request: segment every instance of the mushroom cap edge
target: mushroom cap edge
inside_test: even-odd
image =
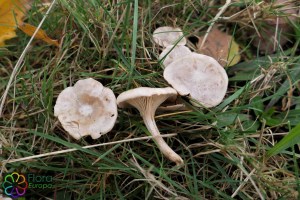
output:
[[[124,92],[120,94],[117,98],[117,104],[120,108],[131,107],[131,105],[127,103],[127,101],[143,97],[148,97],[164,95],[171,97],[176,96],[178,94],[176,90],[170,87],[160,88],[141,87],[137,88],[135,88]]]

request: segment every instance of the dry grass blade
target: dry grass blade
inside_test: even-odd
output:
[[[78,149],[72,148],[74,149],[69,149],[52,152],[48,153],[31,156],[15,159],[11,159],[4,161],[3,160],[1,165],[5,165],[5,164],[18,162],[31,160],[33,159],[45,157],[61,154],[77,151],[80,149]],[[138,138],[128,139],[117,141],[109,142],[100,144],[84,146],[81,148],[85,149],[88,149],[102,146],[106,146],[111,145],[124,143],[128,142],[139,141],[144,140],[153,139],[153,136],[145,136],[147,137],[142,137]],[[178,135],[176,134],[165,134],[160,137],[172,137]]]
[[[175,197],[179,196],[175,193],[177,192],[172,191],[160,181],[156,179],[154,175],[152,173],[151,175],[150,169],[148,170],[143,169],[139,164],[135,158],[134,156],[131,161],[131,162],[143,175],[152,186],[154,188],[158,187],[167,192]],[[160,194],[160,196],[164,196],[162,195]],[[167,197],[166,199],[168,199]]]

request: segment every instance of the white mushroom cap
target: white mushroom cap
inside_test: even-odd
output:
[[[190,55],[192,53],[190,49],[188,47],[184,46],[176,46],[170,45],[165,48],[159,56],[159,59],[162,60],[164,58],[163,64],[166,68],[169,64],[178,59],[180,59],[185,56]]]
[[[175,28],[166,26],[164,27],[160,27],[156,29],[153,33],[153,38],[156,43],[161,46],[166,47],[170,45],[184,45],[187,43],[186,39],[183,34],[182,30],[179,28]]]
[[[153,139],[156,143],[158,147],[165,156],[170,160],[174,162],[178,165],[184,164],[182,158],[170,148],[161,136],[154,119],[155,112],[158,106],[163,102],[170,97],[177,96],[177,91],[170,87],[164,88],[155,88],[141,87],[139,88],[133,89],[122,93],[118,96],[117,101],[118,106],[122,108],[132,106],[138,109],[142,117],[147,128],[153,137]]]
[[[89,135],[94,139],[98,138],[102,135],[110,131],[113,127],[115,123],[117,116],[117,109],[116,98],[114,94],[110,89],[105,87],[99,82],[91,78],[86,79],[77,81],[73,87],[69,87],[63,90],[59,95],[57,99],[56,104],[54,108],[54,115],[57,116],[63,127],[69,134],[77,140],[84,136]]]
[[[173,88],[177,90],[180,95],[185,96],[189,95],[193,99],[197,101],[201,104],[206,107],[212,107],[217,105],[221,102],[225,95],[227,90],[228,82],[228,77],[224,69],[216,60],[211,57],[205,55],[193,53],[191,55],[175,61],[170,64],[164,71],[164,77],[167,82],[172,85]]]

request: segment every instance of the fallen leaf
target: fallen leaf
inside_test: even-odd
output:
[[[233,40],[232,40],[230,45],[229,52],[227,60],[228,60],[227,66],[232,66],[236,64],[240,61],[241,57],[239,53],[239,45]]]
[[[40,28],[35,36],[35,39],[39,39],[44,41],[48,43],[49,44],[57,46],[59,46],[59,44],[57,40],[52,39],[48,36],[44,30],[41,29]],[[24,24],[18,26],[18,28],[24,32],[26,34],[30,36],[32,36],[36,29],[37,29],[36,27],[26,23],[22,23]]]
[[[27,9],[24,5],[26,5],[27,1],[25,0],[0,0],[0,46],[4,46],[5,45],[4,41],[12,38],[17,36],[16,35],[15,31],[16,29],[18,24],[22,23],[22,19],[23,19],[26,13]]]
[[[241,57],[239,53],[239,45],[234,41],[233,37],[219,30],[218,28],[214,27],[208,35],[204,44],[201,49],[201,45],[204,38],[204,36],[200,37],[197,46],[199,53],[215,58],[222,66],[232,66],[238,63],[239,62]]]
[[[36,27],[26,23],[23,23],[23,20],[26,14],[26,13],[30,8],[30,0],[0,0],[0,47],[5,45],[5,40],[11,39],[15,37],[16,37],[16,29],[18,28],[23,31],[26,35],[32,36],[36,29]],[[59,46],[58,41],[54,40],[47,36],[46,32],[40,29],[37,33],[35,37],[36,39],[40,39],[52,45]]]

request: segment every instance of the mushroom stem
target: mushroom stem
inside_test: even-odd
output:
[[[143,116],[143,119],[146,126],[150,133],[153,137],[153,139],[162,153],[170,160],[176,163],[177,167],[178,166],[183,164],[183,161],[181,157],[169,147],[169,146],[164,140],[161,136],[161,135],[156,125],[153,114],[150,116]]]
[[[183,159],[171,149],[168,145],[163,139],[158,129],[154,118],[156,109],[165,101],[169,98],[177,96],[177,91],[170,87],[164,88],[153,88],[141,87],[124,92],[118,96],[117,101],[119,107],[127,107],[132,106],[139,110],[140,114],[142,117],[146,126],[150,133],[153,137],[153,139],[164,156],[165,156],[170,160],[174,162],[178,165],[183,165]]]

